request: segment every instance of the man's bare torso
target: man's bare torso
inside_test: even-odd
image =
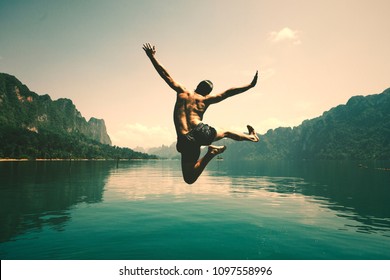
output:
[[[204,114],[208,107],[205,102],[205,97],[199,94],[192,92],[187,91],[177,94],[177,98],[174,109],[174,122],[177,134],[178,135],[182,135],[186,134],[198,125],[202,120]]]

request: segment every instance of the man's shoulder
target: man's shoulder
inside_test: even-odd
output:
[[[179,98],[190,98],[194,96],[194,93],[190,91],[186,90],[181,91],[183,92],[178,92],[177,95]]]
[[[192,94],[195,92],[185,89],[187,88],[182,88],[181,90],[176,93],[179,94],[184,94],[182,93],[187,94]]]

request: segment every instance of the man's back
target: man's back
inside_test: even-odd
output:
[[[203,96],[194,92],[185,91],[177,94],[177,98],[176,103],[174,109],[174,122],[177,134],[179,135],[183,135],[189,132],[201,122],[204,114],[208,107],[205,102],[206,98]]]

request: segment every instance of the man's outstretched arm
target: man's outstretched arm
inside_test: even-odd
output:
[[[207,97],[206,102],[208,102],[211,104],[220,102],[227,98],[244,92],[254,87],[257,83],[258,75],[258,71],[256,71],[256,73],[251,83],[247,85],[242,87],[232,88],[221,93],[215,95],[211,95]]]
[[[170,87],[178,93],[180,93],[185,91],[184,87],[175,81],[173,79],[162,65],[155,57],[156,50],[155,46],[151,46],[149,43],[143,44],[143,48],[145,52],[151,61],[156,70],[159,74]]]

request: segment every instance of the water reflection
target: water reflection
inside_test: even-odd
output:
[[[390,221],[389,192],[390,172],[380,171],[372,167],[361,169],[356,163],[338,162],[213,162],[195,184],[190,186],[183,183],[179,161],[134,161],[117,163],[113,162],[30,162],[0,163],[0,242],[19,239],[15,237],[31,238],[30,231],[41,231],[48,227],[56,232],[56,238],[61,239],[56,250],[63,249],[61,258],[72,258],[75,240],[79,240],[79,252],[90,252],[97,242],[101,244],[109,240],[104,250],[97,248],[95,258],[106,258],[106,251],[113,250],[111,257],[117,258],[116,252],[122,250],[123,244],[130,244],[123,252],[125,259],[130,257],[128,252],[136,247],[141,254],[148,248],[152,252],[157,252],[155,246],[174,248],[177,238],[170,238],[175,233],[183,240],[183,244],[195,244],[193,250],[198,250],[201,243],[196,243],[197,237],[214,235],[214,240],[220,241],[227,237],[226,249],[231,247],[233,240],[244,237],[248,238],[247,248],[238,243],[233,244],[244,251],[251,249],[258,240],[263,240],[259,252],[268,252],[263,247],[272,246],[286,247],[286,240],[302,240],[298,247],[306,246],[307,233],[312,241],[325,240],[323,247],[328,247],[343,238],[356,238],[356,233],[363,233],[365,240],[372,237],[367,234],[377,234],[375,246],[370,243],[368,257],[383,245],[382,241],[390,237]],[[302,258],[310,258],[316,244],[301,253]],[[31,252],[46,242],[44,234],[40,243],[33,241]],[[340,252],[351,244],[345,241],[346,245],[339,244],[335,251]],[[92,228],[96,231],[95,239],[85,236]],[[64,233],[69,234],[67,246],[60,237]],[[269,258],[281,256],[271,248]],[[12,244],[18,242],[7,242],[8,252],[12,252]],[[193,227],[205,229],[197,235]],[[218,242],[208,243],[205,237],[205,247],[209,247]],[[188,252],[171,257],[178,259]],[[45,250],[41,256],[50,258]],[[288,255],[292,248],[287,248],[284,253]],[[196,237],[190,240],[185,238],[192,235]],[[232,252],[231,259],[238,258]],[[133,241],[129,243],[129,235]]]
[[[364,164],[369,168],[359,168],[358,163],[342,162],[242,162],[238,164],[231,162],[213,162],[195,184],[190,186],[183,183],[180,167],[180,161],[135,161],[133,162],[120,162],[118,166],[113,162],[0,162],[0,176],[1,180],[0,193],[0,242],[12,240],[17,236],[30,231],[40,231],[47,226],[57,232],[64,231],[66,226],[71,223],[75,208],[97,203],[106,203],[103,207],[108,219],[122,215],[127,223],[129,207],[134,207],[135,214],[140,207],[149,207],[153,204],[156,210],[171,204],[182,205],[192,205],[192,209],[183,207],[188,213],[176,213],[184,215],[197,215],[203,211],[208,214],[210,207],[224,211],[231,211],[230,215],[238,220],[247,219],[250,224],[261,222],[259,217],[279,217],[304,225],[324,226],[341,231],[351,231],[367,234],[378,234],[390,238],[390,188],[390,172],[374,168],[390,166],[385,163]],[[91,217],[84,217],[87,221]],[[214,217],[207,217],[208,221]]]
[[[130,165],[126,162],[120,164],[118,169],[113,170],[107,181],[106,189],[110,191],[105,194],[106,198],[111,200],[120,199],[125,199],[134,201],[139,200],[147,200],[158,199],[169,196],[174,198],[177,201],[185,200],[189,201],[197,195],[196,199],[208,198],[226,196],[230,196],[229,186],[231,186],[231,179],[225,176],[215,176],[206,171],[199,179],[196,185],[188,185],[183,182],[180,164],[180,161],[174,160],[164,160],[162,161],[149,161],[144,165]]]
[[[357,162],[340,162],[336,161],[322,162],[268,161],[266,162],[241,162],[237,164],[231,162],[226,165],[226,175],[230,177],[245,178],[241,184],[235,180],[234,186],[242,186],[249,189],[264,189],[270,192],[292,195],[298,193],[310,198],[314,202],[335,212],[337,216],[358,222],[357,224],[347,226],[355,229],[360,232],[369,233],[377,232],[390,237],[390,172],[380,168],[390,166],[390,162],[373,162],[364,164],[365,168],[360,168]],[[256,177],[258,181],[255,185],[247,184],[247,176]]]
[[[148,200],[170,197],[176,201],[207,200],[230,198],[240,198],[248,204],[248,199],[265,202],[264,207],[272,207],[273,211],[279,207],[281,215],[288,215],[289,207],[294,207],[295,219],[305,220],[305,224],[320,223],[320,217],[328,210],[335,219],[339,217],[343,224],[332,224],[340,230],[353,230],[366,233],[378,233],[385,236],[390,236],[390,191],[388,187],[390,182],[390,172],[380,171],[371,164],[371,168],[360,169],[358,163],[350,162],[292,162],[286,161],[248,162],[214,162],[205,171],[196,184],[189,186],[183,183],[180,168],[180,161],[156,161],[143,166],[136,167],[123,165],[112,172],[107,181],[107,199]],[[386,166],[387,163],[376,163]],[[250,206],[256,208],[256,204]]]
[[[0,242],[6,241],[29,230],[40,230],[46,226],[58,231],[62,231],[67,223],[71,218],[70,209],[79,203],[94,203],[102,201],[105,182],[110,170],[114,165],[102,162],[0,162],[0,175],[1,181],[0,194],[0,223],[1,227],[0,236]]]

